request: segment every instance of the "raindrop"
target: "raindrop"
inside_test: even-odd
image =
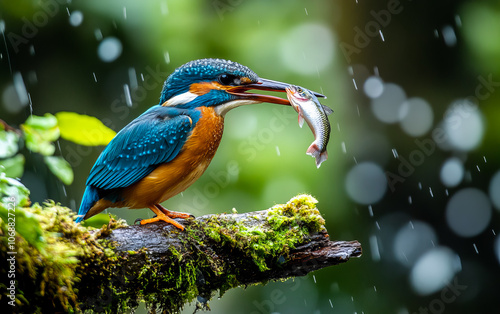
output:
[[[307,14],[308,16],[308,13],[307,8],[304,8],[306,16]]]
[[[463,179],[464,175],[464,168],[462,163],[460,159],[456,157],[452,157],[445,161],[441,168],[440,173],[440,178],[442,183],[447,187],[454,187],[458,185]]]
[[[457,27],[461,27],[462,26],[462,22],[460,17],[457,13],[457,15],[455,15],[455,23]]]
[[[368,208],[369,213],[370,217],[373,217],[374,215],[373,210],[371,205],[369,205]]]
[[[164,54],[164,57],[166,64],[170,64],[170,58],[169,53],[167,50]]]
[[[383,93],[377,98],[371,100],[371,108],[375,116],[381,121],[387,123],[394,123],[400,121],[399,112],[402,105],[406,99],[406,95],[403,89],[399,86],[395,84],[391,83],[384,83]]]
[[[434,197],[431,187],[429,187],[429,192],[432,198],[433,197]]]
[[[135,89],[138,87],[138,83],[137,78],[136,71],[134,67],[130,67],[128,70],[128,73],[130,85],[130,89],[134,90]]]
[[[393,147],[392,151],[394,158],[398,159],[396,158],[398,158],[398,154],[396,149],[394,148]]]
[[[446,220],[450,228],[458,235],[464,237],[472,237],[477,235],[484,231],[490,222],[492,214],[491,205],[490,201],[486,194],[480,190],[475,188],[464,188],[451,197],[446,206]]]
[[[378,221],[375,221],[375,224],[378,230],[380,230],[381,229],[379,224]]]
[[[119,39],[115,37],[107,37],[106,39],[102,40],[98,47],[98,55],[101,60],[105,62],[111,62],[115,60],[121,55],[122,51],[122,45]]]
[[[373,262],[374,261],[380,261],[381,258],[379,250],[378,241],[377,236],[373,235],[371,235],[369,240],[370,244],[371,254]]]
[[[352,79],[355,89],[358,90],[358,89],[355,79],[354,78]]]
[[[126,7],[123,7],[123,11],[124,19],[127,19],[127,11]]]
[[[97,78],[95,72],[92,73],[93,75],[94,80],[97,84]]]
[[[384,89],[384,85],[382,80],[379,77],[375,76],[370,76],[365,82],[363,86],[363,89],[366,95],[370,98],[374,99],[380,97],[382,94]]]
[[[355,201],[362,204],[373,204],[379,201],[384,196],[387,187],[385,174],[380,166],[372,162],[363,162],[356,165],[348,172],[345,183],[348,195]]]
[[[35,56],[35,49],[33,45],[30,45],[29,50],[31,56]]]
[[[124,84],[123,86],[124,90],[125,98],[127,106],[130,107],[132,106],[132,101],[129,86],[128,84]]]
[[[382,32],[380,28],[379,31],[379,33],[382,40],[384,43],[385,40]]]
[[[346,154],[346,146],[344,141],[340,143],[342,144],[341,145],[343,153]]]
[[[278,146],[274,147],[276,148],[277,156],[280,156],[280,150]]]
[[[454,30],[452,26],[448,25],[447,25],[443,27],[442,32],[443,38],[446,45],[450,47],[455,46],[457,43],[457,38]]]
[[[477,246],[474,242],[473,245],[473,246],[475,250],[476,254],[479,254]]]
[[[419,190],[422,190],[422,186],[421,182],[418,182],[418,186]]]
[[[412,202],[412,197],[410,196],[409,195],[408,200],[408,201],[411,206]]]
[[[410,280],[413,290],[420,295],[428,295],[436,292],[445,287],[448,282],[450,282],[457,272],[461,270],[461,261],[457,254],[447,247],[438,247],[430,250],[418,259],[411,271],[410,276]]]
[[[73,27],[77,27],[80,26],[83,21],[83,14],[82,12],[77,10],[72,12],[69,17],[69,22]]]
[[[330,298],[329,301],[331,308],[333,308],[333,304]]]
[[[313,275],[313,279],[315,284],[316,284],[316,279],[315,275]]]
[[[480,169],[478,165],[476,165],[476,167],[478,171],[479,173],[480,171]]]
[[[484,157],[483,155],[483,159],[486,164],[487,162],[485,155]]]
[[[94,35],[96,39],[96,40],[100,41],[104,38],[103,37],[102,33],[100,29],[95,29],[94,34]]]
[[[20,104],[23,106],[27,105],[29,102],[27,91],[24,82],[23,78],[20,72],[15,72],[13,75],[13,79],[14,87],[19,99]]]

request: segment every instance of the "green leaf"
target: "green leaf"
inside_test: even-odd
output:
[[[44,159],[45,162],[53,174],[59,178],[64,184],[69,185],[73,182],[74,176],[73,171],[70,165],[64,158],[57,156],[45,156]]]
[[[17,152],[19,148],[18,144],[19,136],[14,132],[10,132],[2,130],[1,132],[0,130],[0,158],[5,158],[10,157],[17,153]]]
[[[94,117],[86,115],[82,115],[72,112],[58,112],[56,115],[62,139],[63,138],[81,145],[91,146],[106,145],[117,133],[104,125],[101,121]]]
[[[47,113],[42,117],[42,116],[31,115],[25,122],[24,125],[26,125],[35,128],[47,130],[52,128],[57,127],[57,120],[55,116],[51,114]]]
[[[14,178],[18,178],[22,176],[24,171],[24,167],[25,159],[23,155],[19,154],[14,157],[8,159],[0,160],[0,171],[6,173],[4,174],[8,177]]]
[[[57,119],[52,114],[47,114],[42,117],[33,115],[28,118],[25,123],[20,126],[23,131],[25,136],[26,147],[30,150],[41,154],[47,156],[53,155],[55,151],[55,147],[52,142],[58,139],[61,134],[57,125]]]
[[[0,203],[0,217],[4,221],[3,225],[7,228],[8,222],[15,222],[15,231],[31,245],[41,251],[46,243],[44,241],[42,229],[36,215],[33,214],[26,211],[23,207],[19,206],[14,198],[9,198],[7,202],[3,203]]]
[[[16,206],[24,207],[25,206],[29,206],[30,203],[29,198],[30,191],[20,182],[14,179],[6,177],[6,173],[0,172],[0,195],[1,203],[6,204],[10,202],[15,202]]]

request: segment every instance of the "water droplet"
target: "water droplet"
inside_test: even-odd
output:
[[[128,107],[132,107],[132,101],[130,91],[128,84],[125,84],[123,85],[125,97],[126,103]]]
[[[29,102],[27,91],[24,82],[23,78],[20,72],[15,72],[13,75],[13,79],[14,87],[19,99],[19,101],[21,105],[26,106]]]

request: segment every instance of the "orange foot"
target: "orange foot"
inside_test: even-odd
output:
[[[171,218],[182,218],[195,217],[186,213],[181,213],[167,210],[159,204],[154,205],[149,207],[157,216],[153,218],[141,220],[141,225],[156,222],[160,220],[173,225],[182,231],[184,230],[184,226]]]

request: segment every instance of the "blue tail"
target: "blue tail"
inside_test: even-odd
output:
[[[99,199],[99,197],[97,189],[91,186],[87,186],[85,190],[79,210],[78,214],[79,216],[76,220],[77,223],[81,222],[86,214]]]

